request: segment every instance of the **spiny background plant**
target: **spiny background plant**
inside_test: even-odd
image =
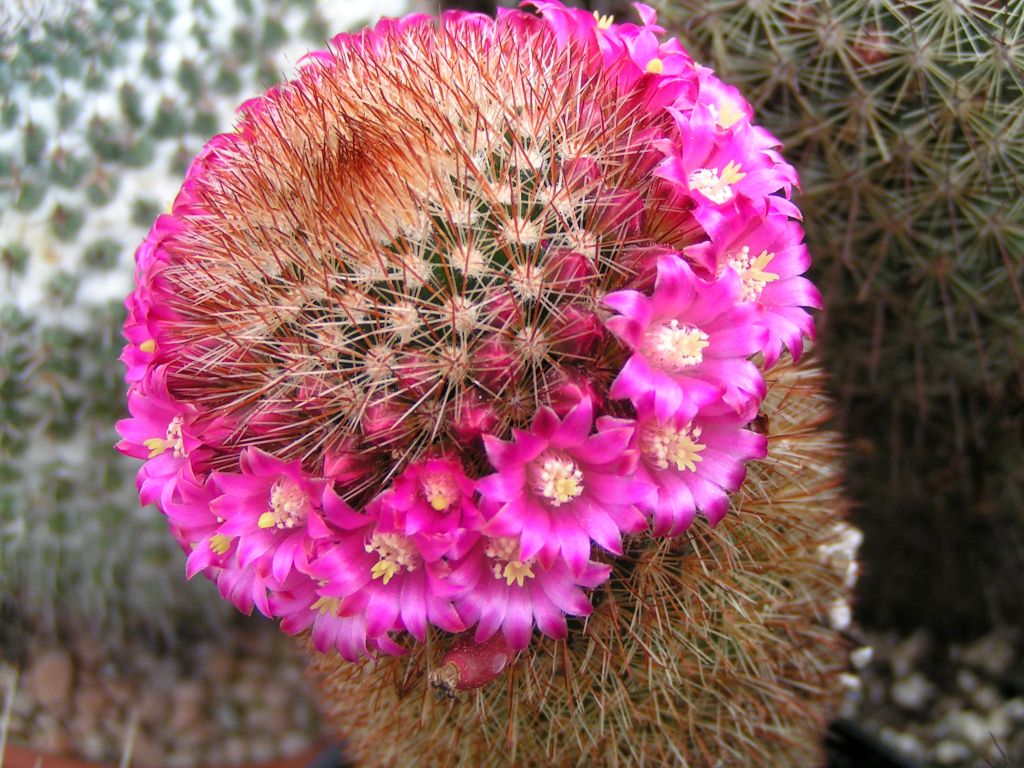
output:
[[[801,0],[662,0],[662,18],[707,62],[751,99],[767,127],[793,150],[804,182],[798,200],[806,215],[807,236],[827,305],[821,349],[840,397],[841,426],[853,439],[850,483],[867,536],[860,606],[862,618],[878,625],[909,628],[927,622],[946,632],[976,632],[991,622],[1019,617],[1024,559],[1024,442],[1022,256],[1024,252],[1024,88],[1024,4],[951,0],[805,2]]]
[[[177,553],[164,524],[128,492],[133,463],[112,451],[113,423],[123,411],[123,391],[116,363],[124,314],[121,298],[130,283],[133,251],[153,216],[168,204],[183,170],[211,132],[229,127],[240,94],[270,84],[333,24],[350,24],[356,17],[327,22],[316,4],[239,0],[231,4],[184,0],[148,2],[100,2],[90,3],[14,3],[0,9],[0,421],[0,599],[16,601],[32,624],[53,627],[59,620],[95,627],[112,643],[125,631],[144,631],[173,641],[175,625],[200,617],[224,619],[221,604],[204,584],[182,585]]]
[[[584,622],[573,623],[567,640],[536,643],[492,685],[449,698],[432,695],[426,681],[443,669],[446,638],[436,632],[407,656],[352,665],[335,656],[311,655],[312,667],[327,695],[326,716],[346,738],[346,754],[358,766],[421,765],[622,765],[808,766],[825,764],[821,734],[840,697],[834,680],[847,666],[847,649],[830,624],[829,614],[847,601],[859,534],[844,523],[837,437],[821,429],[831,405],[822,392],[822,373],[811,363],[792,364],[788,359],[767,372],[769,391],[762,410],[770,443],[768,459],[753,465],[741,490],[733,496],[729,515],[714,529],[699,522],[679,538],[652,547],[633,539],[611,580],[594,594],[595,612]]]

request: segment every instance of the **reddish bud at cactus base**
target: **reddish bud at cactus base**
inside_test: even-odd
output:
[[[441,659],[439,668],[430,674],[430,683],[439,693],[450,696],[457,690],[469,690],[483,686],[491,682],[505,670],[515,654],[514,650],[509,646],[503,635],[498,633],[482,643],[478,643],[470,637],[464,636],[457,639],[446,654]]]

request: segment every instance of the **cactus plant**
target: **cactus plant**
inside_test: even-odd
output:
[[[843,424],[853,438],[851,485],[867,535],[866,557],[872,564],[862,585],[864,619],[883,625],[915,626],[927,622],[946,632],[978,631],[994,619],[1017,615],[1024,568],[1024,499],[1021,495],[1024,320],[1023,127],[1019,107],[1024,90],[1024,6],[1018,3],[930,0],[912,2],[667,0],[660,4],[668,24],[755,103],[766,126],[797,151],[803,173],[802,207],[828,309],[823,325],[825,362],[835,373]],[[984,598],[963,583],[984,584]]]
[[[820,296],[803,274],[810,261],[789,192],[796,176],[771,135],[751,123],[751,106],[660,32],[651,9],[639,4],[640,23],[620,23],[544,0],[531,13],[413,15],[332,39],[331,50],[310,54],[297,78],[245,103],[235,132],[214,137],[191,164],[170,212],[158,218],[140,248],[124,334],[130,417],[119,422],[120,450],[143,461],[136,480],[141,500],[158,504],[187,555],[188,576],[204,573],[236,607],[277,618],[289,634],[308,632],[319,665],[341,665],[336,679],[361,679],[375,694],[402,678],[422,703],[428,680],[448,695],[479,686],[483,716],[501,728],[454,740],[438,736],[441,721],[382,748],[381,728],[405,732],[409,713],[382,712],[391,725],[359,723],[375,746],[359,752],[370,763],[425,761],[479,763],[518,718],[531,721],[507,734],[515,762],[563,761],[570,750],[609,747],[598,710],[642,736],[616,744],[621,760],[711,754],[724,766],[781,754],[798,761],[820,755],[820,729],[837,691],[857,532],[842,525],[833,436],[816,431],[826,409],[813,368],[798,366]],[[736,746],[693,734],[703,726],[771,707],[771,717],[738,726]],[[500,675],[526,674],[532,692],[506,706]],[[666,734],[665,723],[681,718],[682,695],[699,702],[688,727]],[[558,666],[571,696],[541,701]],[[739,519],[714,532],[738,490]],[[744,484],[748,462],[769,455],[771,459]]]
[[[285,46],[278,33],[286,4],[273,2],[206,3],[177,0],[173,2],[5,3],[0,11],[0,429],[0,601],[15,600],[37,631],[52,630],[59,624],[96,627],[115,646],[123,635],[155,634],[173,642],[176,625],[216,627],[225,617],[214,591],[199,583],[184,587],[179,578],[178,552],[151,510],[141,510],[125,487],[132,462],[111,452],[112,424],[125,408],[115,365],[117,335],[125,314],[121,299],[131,279],[131,252],[155,214],[170,201],[182,156],[193,157],[211,130],[228,128],[239,91],[266,85],[266,74],[293,63],[307,48],[301,35],[325,25],[315,6],[288,14]],[[236,73],[232,90],[217,92],[220,71]],[[272,36],[250,33],[250,18],[269,25]],[[244,54],[227,39],[231,29],[248,42]],[[172,15],[190,23],[166,26]]]

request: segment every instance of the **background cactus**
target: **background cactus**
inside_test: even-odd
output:
[[[850,483],[866,538],[860,610],[864,619],[878,625],[910,628],[927,622],[941,630],[968,633],[1019,613],[1024,557],[1024,448],[1022,255],[1024,251],[1024,123],[1020,111],[1024,78],[1024,4],[963,1],[918,0],[914,2],[661,0],[661,18],[702,60],[740,88],[769,128],[790,148],[801,172],[807,236],[828,311],[820,330],[825,365],[835,373],[842,427],[852,438]]]
[[[158,516],[139,506],[131,491],[132,463],[115,453],[113,423],[123,412],[123,388],[117,356],[134,251],[152,217],[170,202],[177,178],[211,132],[229,127],[240,96],[273,82],[333,26],[344,27],[357,19],[348,9],[328,22],[316,4],[239,0],[233,4],[161,0],[157,2],[17,3],[0,8],[0,379],[0,599],[16,602],[29,624],[53,628],[58,620],[98,627],[112,644],[127,630],[159,635],[173,643],[176,623],[225,616],[207,583],[183,584],[177,549]]]
[[[437,632],[403,658],[386,657],[360,666],[313,652],[310,658],[329,700],[327,715],[346,739],[347,753],[359,766],[418,765],[576,765],[589,760],[602,765],[682,764],[727,766],[824,764],[822,731],[840,696],[835,680],[847,665],[847,648],[834,630],[847,622],[858,533],[844,523],[836,436],[820,429],[830,412],[819,371],[809,362],[796,366],[786,361],[767,372],[769,391],[762,409],[770,446],[768,459],[753,466],[727,517],[714,529],[700,522],[674,541],[632,540],[617,576],[595,594],[593,616],[572,626],[568,641],[536,643],[496,681],[478,691],[459,692],[453,701],[430,695],[427,679],[438,669],[450,639]]]

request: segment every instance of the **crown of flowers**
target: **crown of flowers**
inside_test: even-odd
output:
[[[131,418],[118,422],[121,451],[144,460],[138,476],[140,500],[158,505],[187,554],[187,575],[203,572],[243,612],[257,608],[292,634],[311,629],[315,647],[355,660],[375,652],[401,653],[404,632],[422,642],[430,626],[524,649],[536,628],[553,639],[567,636],[566,617],[589,614],[588,591],[608,579],[625,534],[680,535],[699,514],[716,524],[745,475],[745,462],[765,456],[766,438],[750,429],[766,390],[755,356],[771,367],[785,348],[796,358],[814,326],[804,307],[820,307],[818,292],[802,275],[810,262],[789,192],[797,177],[741,96],[664,37],[651,8],[637,4],[641,24],[625,23],[538,0],[531,11],[502,11],[496,19],[460,12],[386,20],[307,57],[297,79],[242,105],[235,131],[214,137],[192,164],[170,213],[159,217],[137,253],[136,288],[127,301],[125,362]]]

